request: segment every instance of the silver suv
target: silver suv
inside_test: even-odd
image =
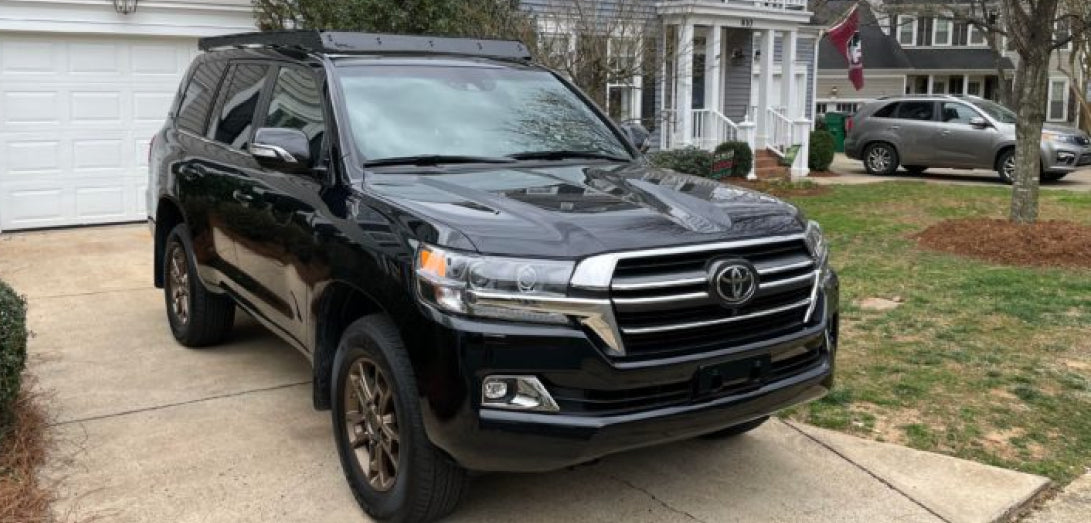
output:
[[[849,119],[844,151],[849,158],[862,160],[869,174],[888,175],[894,173],[899,165],[917,175],[929,167],[996,170],[1003,181],[1011,183],[1014,171],[1015,124],[1017,117],[1014,112],[996,103],[978,97],[946,95],[908,96],[883,98],[867,104]],[[1084,132],[1068,127],[1048,125],[1043,130],[1041,145],[1041,181],[1057,181],[1081,166],[1091,164],[1091,140]]]

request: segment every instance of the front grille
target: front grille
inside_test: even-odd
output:
[[[642,360],[695,354],[758,341],[797,332],[803,328],[805,315],[810,306],[816,277],[814,262],[804,242],[794,239],[749,247],[648,257],[625,258],[618,261],[611,285],[611,299],[625,351],[623,359]],[[754,298],[742,307],[730,308],[723,306],[709,294],[707,268],[713,260],[743,258],[758,270],[760,286]]]

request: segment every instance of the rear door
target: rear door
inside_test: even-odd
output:
[[[936,131],[936,102],[924,100],[906,100],[899,104],[894,118],[890,123],[889,130],[898,136],[899,142],[898,151],[902,165],[939,166],[934,163],[935,157],[931,150],[933,136]]]

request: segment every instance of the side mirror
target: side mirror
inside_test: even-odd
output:
[[[290,128],[259,128],[255,134],[254,138],[248,147],[248,151],[260,165],[269,169],[293,173],[304,172],[311,168],[310,145],[306,135],[301,130]]]
[[[629,122],[621,124],[620,128],[637,148],[640,152],[646,152],[649,148],[647,141],[650,133],[638,122]]]
[[[969,121],[969,125],[974,128],[979,129],[984,129],[990,126],[987,120],[982,117],[978,116],[979,117],[972,117]]]

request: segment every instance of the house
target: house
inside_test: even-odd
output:
[[[1000,54],[990,47],[983,32],[969,24],[935,16],[926,16],[916,9],[922,2],[906,1],[874,2],[880,6],[873,10],[861,3],[861,36],[864,58],[866,85],[861,91],[855,91],[846,77],[844,60],[828,41],[821,42],[819,52],[816,112],[854,112],[861,104],[882,96],[906,94],[948,94],[971,95],[998,100],[1001,81],[1010,85],[1019,56],[1000,41]],[[1047,122],[1072,124],[1077,121],[1077,108],[1071,97],[1068,76],[1059,68],[1067,62],[1070,48],[1053,55],[1049,84]],[[858,2],[852,1],[828,1],[816,15],[816,23],[832,24]]]
[[[161,124],[201,36],[255,30],[250,0],[166,0],[145,3],[134,0],[22,0],[0,2],[0,231],[145,220],[146,163],[149,140]],[[652,145],[660,149],[692,145],[708,149],[728,140],[748,141],[759,156],[796,157],[790,172],[795,176],[807,175],[807,150],[815,95],[817,26],[812,25],[806,0],[522,0],[538,22],[541,39],[559,39],[578,52],[581,40],[604,42],[613,57],[632,52],[654,58],[637,73],[605,80],[605,107],[617,121],[640,119],[653,131]],[[626,1],[635,6],[632,24],[649,30],[627,35],[574,31],[571,7],[577,3],[603,10]],[[625,38],[638,40],[635,45],[623,45]]]

